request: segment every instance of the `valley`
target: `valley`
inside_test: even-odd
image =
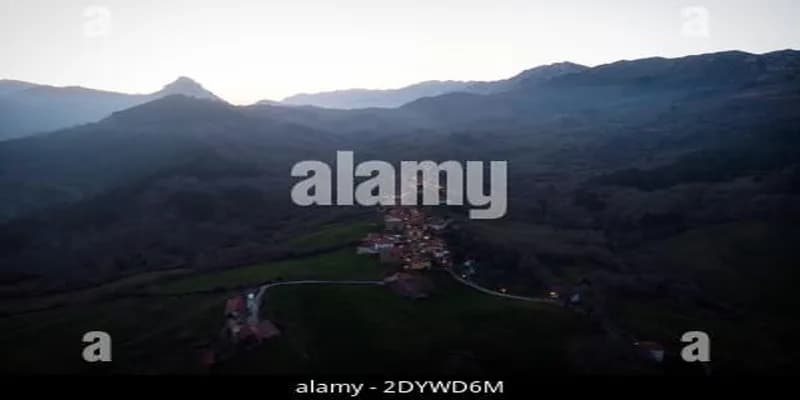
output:
[[[394,108],[335,109],[268,103],[240,106],[197,95],[198,88],[182,79],[175,91],[79,125],[0,142],[0,347],[7,356],[0,367],[4,371],[71,372],[318,373],[484,371],[607,374],[704,374],[679,360],[682,332],[709,331],[714,345],[713,374],[797,371],[795,298],[800,185],[800,53],[789,50],[760,54],[733,51],[681,57],[627,60],[589,68],[540,67],[535,78],[502,83],[503,90],[456,92],[413,99]],[[451,222],[441,234],[452,267],[421,272],[433,288],[427,298],[412,299],[381,285],[288,284],[292,282],[382,282],[398,269],[356,253],[363,238],[382,231],[384,214],[369,206],[300,207],[292,201],[292,166],[307,159],[334,166],[338,151],[353,152],[353,164],[380,159],[391,165],[406,160],[452,161],[501,160],[507,163],[507,209],[501,219],[471,220],[467,206],[420,206],[424,215]],[[274,283],[264,294],[261,317],[273,322],[281,334],[212,368],[201,367],[197,355],[217,337],[224,323],[225,300]],[[107,329],[115,339],[115,363],[103,371],[79,359],[82,332]],[[412,256],[410,269],[444,262],[441,242],[408,244],[414,252],[433,251],[437,259]],[[663,354],[663,362],[647,362],[632,344]],[[371,177],[352,174],[351,190]]]

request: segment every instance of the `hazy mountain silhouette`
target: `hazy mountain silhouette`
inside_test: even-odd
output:
[[[394,108],[424,97],[433,97],[448,93],[461,92],[483,94],[499,93],[517,89],[521,84],[546,81],[558,76],[579,72],[588,67],[566,62],[532,68],[506,80],[481,82],[467,81],[429,81],[416,84],[397,89],[379,90],[361,89],[342,90],[309,94],[299,94],[285,98],[281,103],[291,105],[307,105],[325,108],[342,109],[381,108]]]
[[[181,77],[157,92],[146,95],[118,93],[77,87],[57,87],[18,81],[0,80],[0,140],[30,135],[99,120],[117,111],[173,94],[180,94],[197,98],[220,99],[189,78]]]
[[[590,68],[589,67],[569,62],[562,62],[553,64],[535,67],[524,71],[510,78],[505,80],[485,82],[475,82],[469,85],[463,92],[481,94],[493,94],[507,92],[522,89],[526,86],[542,83],[561,76],[582,72]]]
[[[436,96],[446,93],[463,90],[470,86],[470,82],[450,81],[428,81],[396,89],[379,90],[361,89],[354,89],[308,94],[298,94],[283,99],[281,103],[289,105],[308,105],[325,108],[340,109],[354,109],[378,107],[383,108],[393,108],[422,97]]]
[[[27,89],[28,89],[37,85],[28,82],[13,80],[0,80],[0,96]]]
[[[179,77],[177,80],[165,86],[157,92],[148,96],[152,98],[159,98],[174,95],[182,95],[202,99],[208,99],[222,101],[224,101],[198,83],[190,78],[184,77]]]
[[[400,108],[414,114],[418,120],[432,121],[435,125],[462,128],[491,124],[502,126],[507,123],[538,123],[566,112],[577,113],[605,112],[607,116],[618,115],[630,122],[658,114],[664,110],[692,103],[701,108],[719,106],[721,102],[735,99],[741,101],[760,99],[766,89],[788,93],[797,85],[797,76],[800,65],[800,52],[790,50],[758,55],[741,52],[724,52],[671,59],[655,58],[618,62],[587,69],[582,72],[563,75],[540,81],[531,81],[511,91],[483,96],[467,93],[452,93],[436,97],[419,99]],[[749,91],[755,92],[745,97],[741,93]]]

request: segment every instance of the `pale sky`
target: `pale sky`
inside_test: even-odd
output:
[[[800,46],[800,3],[796,0],[563,0],[551,1],[527,0],[99,0],[0,0],[0,77],[61,86],[72,85],[132,93],[152,92],[179,76],[189,76],[232,103],[245,104],[262,99],[280,99],[291,94],[350,88],[394,88],[425,80],[497,80],[531,67],[563,60],[589,65],[653,56],[676,56],[735,49],[758,53]]]

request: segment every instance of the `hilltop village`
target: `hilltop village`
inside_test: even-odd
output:
[[[385,231],[381,233],[370,233],[357,248],[357,254],[379,254],[381,263],[400,266],[403,270],[412,271],[418,271],[438,267],[448,268],[452,266],[451,254],[447,247],[445,241],[438,235],[448,226],[448,221],[437,217],[428,216],[418,209],[409,207],[398,207],[385,210],[384,220],[385,226]]]
[[[411,298],[423,298],[428,296],[432,288],[429,281],[416,272],[437,268],[450,268],[453,264],[452,255],[441,235],[450,222],[438,217],[427,215],[416,207],[394,207],[381,209],[384,215],[384,231],[379,233],[369,233],[356,249],[357,254],[377,255],[381,263],[399,269],[395,273],[387,277],[384,281],[392,289],[399,294]]]

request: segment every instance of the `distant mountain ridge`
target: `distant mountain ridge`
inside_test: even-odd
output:
[[[372,90],[368,89],[354,89],[294,95],[284,99],[279,103],[289,105],[302,105],[338,109],[383,108],[395,108],[425,97],[433,97],[456,92],[483,94],[495,94],[514,90],[525,84],[542,82],[563,75],[581,72],[589,68],[584,66],[568,62],[563,62],[528,69],[508,79],[496,81],[427,81],[395,89]]]
[[[38,85],[31,83],[22,81],[14,80],[0,80],[0,96],[10,93],[16,92],[27,89]]]
[[[324,108],[341,109],[376,108],[393,108],[423,97],[429,97],[467,89],[473,82],[453,81],[426,81],[396,89],[351,89],[305,94],[299,94],[288,97],[278,103],[287,105],[312,106]]]
[[[590,69],[590,67],[569,62],[562,62],[535,67],[524,71],[508,79],[496,81],[482,82],[475,82],[468,86],[463,92],[481,94],[494,94],[508,92],[515,90],[522,89],[527,85],[532,85],[542,83],[563,76],[583,72]]]
[[[12,80],[0,80],[0,140],[26,136],[31,134],[59,129],[90,122],[95,122],[110,115],[111,113],[164,97],[177,94],[189,97],[219,101],[224,101],[188,77],[180,77],[157,92],[150,94],[129,94],[91,89],[75,86],[59,87]]]

